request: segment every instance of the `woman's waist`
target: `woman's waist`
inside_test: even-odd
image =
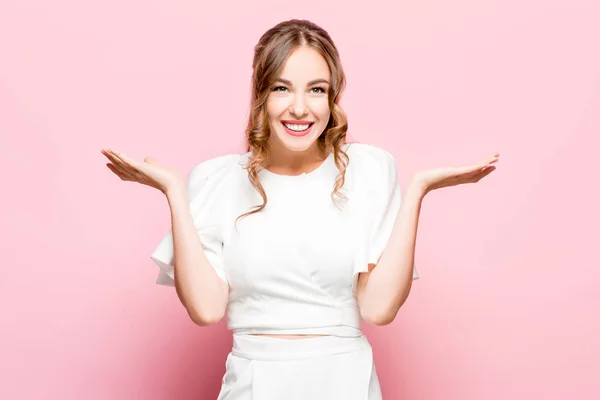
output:
[[[233,338],[233,345],[231,353],[235,356],[248,359],[273,361],[280,360],[287,360],[311,358],[326,355],[342,354],[355,351],[367,350],[371,351],[371,347],[365,335],[355,336],[343,336],[327,335],[319,336],[296,340],[290,340],[278,337],[264,336],[260,336],[249,334],[234,333]]]
[[[318,334],[332,334],[342,336],[349,336],[343,332],[355,331],[350,336],[361,334],[361,318],[359,308],[354,304],[340,304],[322,305],[291,303],[283,302],[266,301],[262,302],[234,302],[229,304],[227,310],[227,327],[235,333],[296,333],[300,330],[306,330],[305,333]]]
[[[234,335],[252,335],[303,336],[308,336],[312,337],[317,336],[327,336],[350,337],[358,337],[363,335],[361,327],[337,325],[337,326],[306,327],[286,328],[262,327],[249,327],[232,329]]]

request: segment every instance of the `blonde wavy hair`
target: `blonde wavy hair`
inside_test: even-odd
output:
[[[239,216],[238,219],[259,212],[265,208],[267,203],[267,196],[257,174],[265,167],[269,149],[270,126],[266,108],[266,102],[271,90],[284,67],[286,61],[292,52],[300,46],[309,46],[321,54],[327,63],[331,74],[331,80],[328,99],[331,115],[327,125],[317,141],[320,148],[328,153],[333,152],[335,163],[339,171],[331,196],[335,204],[339,207],[335,197],[347,199],[340,191],[344,184],[349,157],[343,150],[343,146],[346,142],[346,134],[348,126],[347,116],[339,104],[346,82],[338,51],[331,38],[325,30],[310,21],[293,19],[279,23],[264,33],[254,49],[250,113],[246,131],[247,151],[251,152],[246,168],[250,182],[262,197],[263,203],[252,210]]]

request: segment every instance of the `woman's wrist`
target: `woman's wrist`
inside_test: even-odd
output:
[[[408,185],[406,191],[405,196],[416,196],[422,198],[427,194],[430,190],[428,186],[424,180],[420,178],[420,177],[417,173],[411,180]]]
[[[187,194],[186,186],[184,182],[175,182],[165,189],[164,193],[166,196],[169,202],[171,202],[176,199],[181,197],[185,197]]]

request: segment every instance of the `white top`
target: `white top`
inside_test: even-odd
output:
[[[262,202],[260,195],[251,185],[244,167],[251,153],[225,155],[213,158],[196,165],[189,174],[187,187],[191,211],[207,258],[216,272],[229,285],[229,300],[226,314],[229,328],[235,333],[327,334],[341,336],[358,336],[362,334],[356,295],[357,276],[361,272],[367,272],[369,263],[376,264],[388,241],[401,201],[401,195],[394,158],[389,152],[371,145],[354,143],[343,145],[349,160],[342,192],[348,199],[347,203],[336,197],[341,209],[333,203],[331,196],[338,171],[332,154],[314,171],[295,176],[279,175],[264,169],[258,173],[268,199],[265,210],[237,220],[237,230],[234,224],[236,218]],[[170,229],[150,257],[160,268],[156,284],[174,286],[174,260],[172,234]],[[419,278],[415,267],[413,279]]]

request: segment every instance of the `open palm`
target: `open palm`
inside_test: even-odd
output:
[[[176,170],[159,165],[152,157],[146,157],[143,162],[138,161],[121,153],[108,149],[102,149],[101,152],[112,162],[105,165],[122,180],[136,182],[159,189],[166,194],[169,188],[184,181],[182,175]]]
[[[468,183],[473,183],[477,182],[492,172],[497,168],[491,165],[499,160],[499,153],[495,153],[479,163],[471,165],[459,167],[444,167],[421,171],[418,172],[415,177],[425,189],[428,192],[436,189]]]

